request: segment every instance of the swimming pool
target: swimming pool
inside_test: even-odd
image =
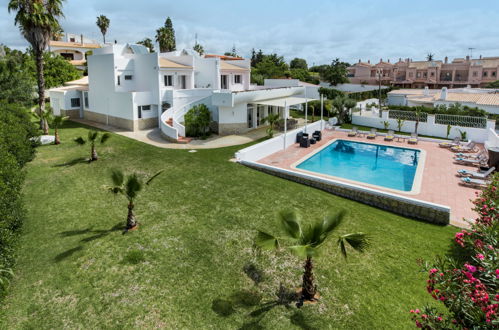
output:
[[[374,185],[407,192],[413,190],[416,174],[420,160],[420,150],[359,142],[339,139],[322,149],[312,156],[298,164],[295,168],[299,169]]]

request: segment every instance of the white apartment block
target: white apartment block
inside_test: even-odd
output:
[[[164,137],[170,140],[180,141],[185,136],[184,115],[196,104],[206,104],[212,113],[212,130],[221,135],[244,133],[264,125],[262,119],[270,113],[287,113],[282,106],[271,105],[284,103],[288,106],[304,103],[309,99],[318,99],[318,86],[305,84],[295,80],[267,80],[264,86],[250,85],[250,60],[221,56],[199,56],[196,52],[187,50],[165,53],[150,53],[144,46],[131,44],[116,44],[93,50],[93,55],[88,57],[88,77],[48,91],[55,114],[66,114],[74,118],[81,118],[122,128],[132,131],[159,127]]]

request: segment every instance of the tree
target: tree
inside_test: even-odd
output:
[[[415,107],[414,111],[415,117],[415,134],[419,133],[418,132],[418,128],[421,117],[423,112],[421,108],[419,107]]]
[[[405,122],[406,121],[400,118],[398,118],[396,119],[397,123],[398,131],[401,132],[401,130]]]
[[[252,67],[256,67],[256,65],[262,61],[264,57],[264,55],[261,49],[257,52],[256,53],[254,49],[252,49],[251,65]]]
[[[110,23],[110,21],[105,15],[101,15],[97,17],[97,19],[96,23],[100,30],[102,34],[103,38],[103,42],[104,44],[106,43],[105,36],[109,27]]]
[[[200,137],[204,137],[208,134],[209,130],[209,126],[211,122],[211,112],[205,104],[198,104],[193,107],[185,114],[184,118],[186,130],[188,136]]]
[[[82,77],[82,73],[70,63],[65,59],[61,56],[57,54],[45,52],[43,56],[44,62],[44,68],[45,88],[51,88],[61,86],[66,82],[78,79]],[[36,75],[35,60],[31,54],[26,64],[30,70],[34,78]]]
[[[427,61],[433,61],[434,59],[434,54],[430,53],[428,53],[426,57]]]
[[[35,93],[36,73],[32,75],[30,70],[26,63],[28,60],[28,55],[18,50],[12,50],[4,45],[3,47],[4,55],[0,57],[0,100],[9,103],[14,103],[26,106],[32,106],[33,102],[33,94]],[[32,68],[36,68],[34,64]]]
[[[171,19],[168,17],[165,22],[164,26],[156,30],[156,40],[159,44],[160,48],[160,52],[164,53],[165,52],[171,52],[176,50],[176,46],[175,33]]]
[[[114,186],[108,187],[108,190],[116,195],[121,194],[127,198],[128,202],[128,211],[126,223],[126,229],[127,231],[135,229],[137,227],[137,223],[134,212],[135,201],[139,192],[141,191],[144,184],[141,178],[135,173],[131,174],[126,177],[122,171],[116,169],[112,171],[111,178],[113,182]],[[145,183],[145,185],[148,185],[157,177],[164,171],[161,170],[149,178]]]
[[[499,88],[499,80],[496,80],[496,81],[488,83],[486,86],[486,88]]]
[[[193,50],[195,50],[201,57],[204,53],[204,50],[203,46],[196,42],[196,43],[193,48]]]
[[[314,282],[312,258],[318,255],[320,250],[332,235],[342,222],[347,212],[343,211],[325,216],[323,220],[308,225],[304,225],[294,210],[284,210],[279,213],[280,224],[286,235],[285,239],[289,241],[288,249],[297,256],[302,258],[306,258],[302,279],[301,296],[297,306],[301,306],[304,301],[316,301],[317,288]],[[363,233],[352,233],[338,236],[337,242],[343,257],[347,258],[347,245],[350,245],[355,251],[363,252],[369,244],[367,235]],[[279,248],[283,239],[274,236],[263,231],[259,231],[255,242],[258,247],[265,249],[275,249]]]
[[[42,128],[44,136],[49,134],[49,123],[51,119],[51,112],[49,107],[45,107],[47,108],[41,113],[42,114],[34,112],[32,113],[35,118],[40,122],[42,123]]]
[[[152,41],[150,38],[146,38],[136,43],[145,46],[147,49],[148,47],[149,52],[152,53],[154,52],[154,46]]]
[[[237,51],[235,46],[234,44],[230,52],[225,52],[224,55],[227,56],[238,57]]]
[[[61,143],[60,140],[59,133],[58,129],[62,126],[63,123],[69,119],[69,116],[54,115],[52,109],[48,106],[46,112],[48,113],[47,118],[47,120],[48,124],[52,125],[54,129],[54,133],[55,137],[54,142],[55,145],[59,145]]]
[[[276,54],[271,54],[269,55],[264,55],[261,61],[257,63],[255,68],[252,71],[252,75],[255,74],[256,76],[261,75],[263,79],[276,78],[281,78],[285,76],[289,69],[283,57]]]
[[[18,25],[23,36],[30,44],[33,50],[35,57],[37,75],[38,95],[38,112],[41,115],[45,108],[45,91],[44,68],[44,61],[43,54],[48,44],[53,32],[61,28],[58,19],[59,17],[63,17],[62,6],[62,0],[48,0],[44,1],[34,0],[10,0],[8,7],[8,12],[16,11],[15,21],[15,25]],[[39,126],[42,127],[42,121]]]
[[[262,123],[268,122],[269,123],[269,127],[266,132],[269,138],[272,138],[274,133],[274,129],[279,120],[279,114],[274,114],[270,113],[267,117],[262,118]]]
[[[348,118],[346,117],[348,116],[346,112],[345,111],[345,104],[346,98],[341,96],[339,96],[332,100],[332,106],[337,110],[338,114],[338,120],[339,124],[346,122]]]
[[[91,155],[89,161],[90,162],[98,160],[98,155],[96,151],[95,146],[96,142],[99,140],[100,144],[104,144],[111,136],[108,132],[101,134],[99,132],[92,130],[88,131],[88,136],[87,140],[81,137],[75,138],[74,140],[77,144],[81,145],[85,145],[87,142],[90,143],[91,147]],[[100,136],[100,139],[97,138]]]
[[[340,62],[338,58],[334,59],[331,65],[327,66],[323,72],[320,75],[323,80],[329,83],[334,86],[338,84],[345,83],[349,81],[347,77],[348,72],[347,69],[349,64],[344,62]]]
[[[291,60],[290,65],[289,65],[291,69],[301,69],[308,70],[308,66],[306,60],[301,58],[293,58],[295,59]]]

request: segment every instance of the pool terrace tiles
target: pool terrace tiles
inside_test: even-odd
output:
[[[422,149],[426,151],[426,158],[422,175],[421,191],[416,194],[407,193],[400,191],[395,194],[420,200],[447,206],[451,208],[450,224],[460,227],[469,227],[463,219],[473,219],[477,216],[472,209],[473,205],[471,201],[479,190],[464,186],[459,184],[460,179],[457,175],[457,170],[468,167],[453,163],[454,152],[439,147],[437,142],[421,141],[416,145],[408,145],[407,142],[397,141],[388,142],[384,141],[383,136],[379,136],[374,140],[368,140],[364,137],[347,137],[347,133],[343,131],[330,131],[324,130],[322,140],[309,148],[300,148],[297,143],[282,151],[277,152],[258,161],[260,163],[285,169],[305,173],[299,169],[293,168],[293,164],[327,144],[333,139],[338,139],[366,142],[375,144]],[[376,187],[377,190],[393,193],[393,190]],[[372,186],[355,181],[356,185],[372,188]],[[316,172],[314,175],[326,178],[330,177]],[[335,180],[353,183],[351,181],[335,178]]]

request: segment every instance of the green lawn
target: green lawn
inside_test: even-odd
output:
[[[238,147],[197,151],[160,149],[114,134],[105,146],[98,148],[102,160],[89,164],[78,161],[78,157],[88,157],[87,147],[74,146],[70,139],[87,133],[87,128],[69,122],[61,132],[62,146],[40,146],[36,159],[29,165],[25,191],[28,215],[18,253],[18,262],[10,292],[0,310],[0,329],[122,328],[259,329],[290,329],[335,328],[362,329],[413,328],[408,310],[432,302],[425,290],[425,277],[417,264],[418,257],[428,259],[447,250],[455,228],[437,226],[415,221],[250,169],[229,161]],[[350,213],[338,232],[363,231],[372,235],[372,245],[366,254],[351,253],[347,262],[342,259],[333,241],[329,242],[316,262],[315,275],[322,298],[318,304],[300,309],[272,303],[280,284],[289,289],[299,287],[301,277],[301,261],[286,252],[259,252],[253,249],[252,242],[257,228],[276,233],[276,211],[286,207],[295,207],[308,219],[317,219],[330,210],[345,208]],[[110,183],[109,172],[114,167],[149,175],[161,169],[166,170],[137,200],[136,211],[140,226],[139,230],[123,235],[121,229],[126,219],[126,202],[122,196],[115,197],[104,189]],[[263,272],[263,281],[256,285],[246,274],[249,265]]]

